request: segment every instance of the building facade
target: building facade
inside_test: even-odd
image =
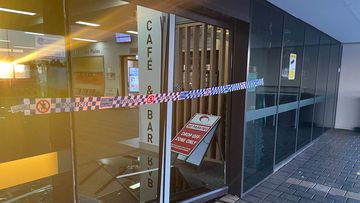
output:
[[[185,202],[206,201],[229,193],[240,196],[259,183],[327,130],[334,127],[335,112],[341,50],[341,43],[262,0],[216,1],[203,0],[199,2],[183,1],[56,0],[50,1],[33,0],[25,2],[18,0],[0,2],[0,202]],[[177,153],[171,147],[172,140],[190,120],[196,119],[198,114],[210,119],[219,118],[191,153]],[[205,93],[196,98],[156,103],[157,94],[213,88],[263,78],[264,85],[237,91],[212,95]]]

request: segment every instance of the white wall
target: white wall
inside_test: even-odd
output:
[[[105,88],[105,96],[116,96],[116,89],[121,89],[120,82],[121,77],[120,62],[120,55],[134,55],[138,54],[131,51],[132,47],[137,49],[137,38],[133,37],[131,43],[125,43],[119,44],[115,42],[115,36],[111,40],[94,43],[92,43],[87,46],[78,48],[72,52],[72,57],[93,56],[104,56],[104,66]],[[115,80],[109,80],[106,76],[107,73],[115,73]],[[113,94],[107,94],[109,89],[115,89]]]
[[[360,127],[360,70],[360,43],[358,44],[344,44],[343,47],[342,59],[340,79],[339,83],[338,100],[336,118],[335,128],[353,130],[354,127]]]

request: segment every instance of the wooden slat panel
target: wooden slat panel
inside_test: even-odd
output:
[[[209,87],[213,87],[216,86],[216,67],[217,69],[216,60],[216,30],[217,30],[216,26],[212,26],[211,30],[210,39],[211,43],[210,50],[210,64],[209,83]],[[210,96],[209,99],[208,112],[209,114],[213,114],[214,112],[214,96]]]
[[[191,68],[190,49],[190,35],[191,29],[190,27],[186,27],[185,30],[185,36],[184,53],[185,51],[184,58],[185,69],[184,76],[184,90],[188,91],[189,89],[190,91],[190,72]],[[190,102],[189,100],[185,100],[184,103],[184,119],[183,123],[185,124],[190,118],[191,109],[190,108]]]
[[[224,78],[224,82],[225,84],[229,84],[230,75],[229,74],[229,63],[230,59],[229,50],[229,34],[225,34],[225,61]],[[226,30],[226,33],[229,33],[229,30]]]
[[[175,88],[177,91],[181,91],[183,86],[183,50],[182,46],[183,42],[183,35],[182,37],[183,29],[181,28],[176,28],[176,35],[179,37],[176,37],[177,41],[176,42],[176,48],[177,48],[176,52],[176,56],[175,61],[176,59],[175,76]],[[174,137],[176,133],[180,131],[183,125],[183,101],[177,101],[175,104],[175,108],[176,110],[174,122],[175,122],[175,131],[173,134]]]
[[[224,95],[218,95],[217,98],[217,107],[216,114],[221,116],[222,118],[218,127],[216,141],[217,141],[216,150],[216,159],[219,160],[223,159],[223,155],[224,149],[223,150],[224,140],[224,118],[225,120],[224,113],[224,107],[223,109],[224,101]],[[218,86],[224,85],[224,81],[225,57],[225,42],[226,38],[225,30],[221,29],[220,35],[219,46],[218,67],[218,73],[219,71],[218,80]]]
[[[212,26],[210,30],[210,62],[209,81],[209,87],[213,87],[216,86],[216,70],[217,66],[216,61],[216,30],[217,30],[216,26]],[[207,158],[211,158],[215,157],[216,153],[216,142],[214,138],[213,140],[210,144],[207,154]],[[214,96],[209,96],[208,99],[208,106],[207,113],[211,115],[215,113],[215,111]]]
[[[207,27],[209,27],[205,24],[203,24],[201,28],[201,32],[202,36],[201,41],[201,56],[200,75],[200,88],[205,88],[206,86],[206,80],[205,82],[206,76],[206,72],[207,54]],[[204,97],[201,97],[200,100],[200,112],[202,113],[206,113],[206,101]]]
[[[192,85],[192,89],[199,89],[200,85],[200,76],[199,71],[200,73],[199,66],[199,26],[195,26],[194,29],[192,40],[193,46],[193,52],[192,73],[192,79],[191,77]],[[200,99],[193,99],[191,102],[191,116],[198,112],[198,100]]]
[[[181,24],[177,25],[177,27],[182,28],[189,27],[193,27],[198,26],[203,24],[199,22],[195,22],[191,23]]]

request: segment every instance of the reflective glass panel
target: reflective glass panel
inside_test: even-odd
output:
[[[314,115],[313,134],[312,139],[315,139],[320,136],[323,132],[324,123],[325,107],[325,103],[327,84],[329,68],[330,50],[331,47],[330,42],[331,44],[330,38],[322,34],[320,38],[320,44],[319,51],[317,75],[316,84],[315,110]]]
[[[330,57],[328,79],[327,83],[326,102],[325,108],[324,123],[325,130],[333,128],[335,124],[335,112],[336,108],[337,92],[338,82],[339,72],[338,70],[340,66],[339,61],[340,63],[340,45],[337,41],[332,40]]]
[[[70,96],[69,73],[69,68],[65,52],[64,9],[62,0],[47,1],[39,0],[22,1],[18,0],[5,0],[0,2],[0,130],[0,147],[1,151],[0,158],[0,202],[73,202],[74,195],[71,144],[71,119],[69,113],[59,114],[48,114],[51,100],[41,98],[64,97]],[[47,113],[43,115],[34,114],[30,115],[25,113],[29,108],[30,102],[38,114]]]
[[[275,162],[279,163],[290,155],[295,152],[296,140],[296,136],[298,105],[301,76],[304,38],[305,29],[303,24],[297,20],[289,16],[285,16],[284,35],[284,42],[282,60],[282,67],[280,73],[280,89],[278,113],[276,147]]]
[[[316,74],[318,62],[320,32],[310,27],[306,27],[305,39],[304,54],[304,62],[302,71],[301,90],[300,100],[299,119],[297,141],[297,149],[299,149],[305,145],[310,142],[311,138],[312,131],[313,113],[315,97]]]
[[[159,182],[160,108],[159,104],[148,105],[138,107],[139,101],[133,100],[138,95],[142,95],[160,93],[162,41],[161,36],[161,18],[164,13],[122,1],[105,0],[101,1],[91,0],[69,0],[70,30],[72,90],[76,101],[74,117],[73,116],[76,156],[77,178],[79,202],[142,202],[157,201]],[[132,96],[131,100],[122,100],[128,104],[119,108],[121,96]],[[93,108],[88,106],[96,106],[99,102],[101,107]]]
[[[276,107],[277,103],[278,87],[279,72],[281,56],[281,47],[283,28],[283,15],[279,12],[261,1],[254,1],[253,8],[253,16],[251,29],[250,62],[248,76],[248,80],[260,78],[264,78],[264,86],[259,87],[247,90],[246,100],[246,119],[245,140],[244,171],[244,191],[249,189],[272,172],[273,168],[275,129]]]

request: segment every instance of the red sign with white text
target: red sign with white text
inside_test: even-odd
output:
[[[208,115],[204,114],[195,114],[190,120],[173,139],[171,143],[171,150],[176,153],[183,154],[181,155],[189,156],[201,142],[209,133],[216,125],[220,118],[219,116]]]

